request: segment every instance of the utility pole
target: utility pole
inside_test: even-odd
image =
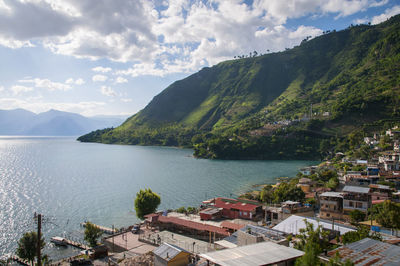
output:
[[[112,251],[114,254],[114,240],[115,236],[114,227],[114,223],[112,226],[113,237],[112,240],[113,240]]]
[[[40,214],[38,214],[37,217],[38,226],[37,231],[37,258],[37,265],[40,266],[41,266],[41,225],[42,219],[41,221],[42,215]]]

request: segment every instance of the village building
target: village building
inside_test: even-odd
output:
[[[305,220],[309,223],[313,224],[314,228],[321,226],[325,230],[330,232],[330,238],[333,239],[338,235],[342,235],[348,232],[352,231],[356,231],[356,229],[352,227],[346,226],[342,224],[336,223],[333,219],[332,221],[314,218],[315,217],[305,217],[293,215],[288,218],[272,228],[272,229],[280,231],[289,234],[296,235],[300,234],[300,229],[305,229],[306,225]]]
[[[260,203],[256,201],[243,199],[233,199],[225,198],[219,197],[221,198],[215,198],[213,202],[214,207],[222,209],[222,214],[221,212],[222,217],[232,219],[246,219],[253,220],[251,219],[261,218],[263,215],[262,207]]]
[[[370,191],[370,187],[350,186],[346,185],[343,189],[344,194],[343,203],[343,207],[344,215],[348,216],[350,212],[354,210],[359,210],[365,213],[366,213],[369,207],[371,207],[371,202],[369,193]]]
[[[253,244],[266,241],[270,241],[282,245],[289,246],[289,243],[284,232],[282,232],[265,227],[248,224],[230,236],[214,243],[224,248],[229,248],[246,245]]]
[[[166,230],[174,232],[180,232],[188,235],[195,236],[197,239],[206,240],[213,242],[217,239],[221,239],[225,237],[230,235],[230,233],[227,229],[220,227],[189,220],[183,219],[177,217],[165,215],[155,214],[150,215],[152,222],[148,223],[149,226],[157,228],[161,231]]]
[[[296,259],[304,255],[304,252],[299,250],[284,246],[269,241],[243,246],[202,254],[199,256],[205,260],[205,265],[239,265],[243,266],[262,265],[276,265],[280,266],[289,265],[293,265]]]
[[[372,146],[378,145],[379,143],[379,142],[376,138],[372,137],[364,137],[364,141],[367,145]]]
[[[391,199],[391,195],[393,191],[393,189],[388,186],[384,185],[376,184],[371,184],[373,185],[369,185],[372,204],[377,204],[382,202],[386,200],[390,200]]]
[[[310,206],[306,206],[299,202],[291,201],[285,201],[280,204],[280,206],[275,205],[271,206],[267,206],[265,209],[265,221],[270,224],[275,225],[279,223],[294,214],[296,214],[306,216],[314,215],[314,211],[312,207]]]
[[[222,208],[208,208],[199,212],[199,213],[201,220],[216,220],[221,219],[222,215]]]
[[[304,193],[308,193],[311,192],[312,186],[313,186],[315,182],[314,183],[311,179],[303,177],[304,178],[300,178],[298,183],[297,186],[301,188],[301,189]]]
[[[398,130],[398,127],[395,127],[386,131],[386,135],[393,139],[399,139],[400,137],[400,130]]]
[[[395,171],[400,170],[400,153],[394,152],[387,152],[379,156],[379,163],[385,171]]]
[[[191,253],[177,246],[168,243],[164,243],[160,245],[160,246],[153,250],[154,258],[154,265],[157,266],[184,266],[189,265]]]
[[[324,192],[326,193],[322,193],[319,197],[320,211],[320,217],[323,219],[335,219],[342,220],[343,218],[343,197],[344,197],[342,192]]]
[[[400,247],[398,246],[368,238],[363,239],[343,246],[328,252],[328,257],[322,256],[320,257],[327,261],[338,253],[340,258],[342,262],[349,260],[356,265],[400,265]]]
[[[400,142],[399,140],[395,140],[397,141],[394,141],[393,146],[393,151],[397,153],[399,153],[400,151]]]

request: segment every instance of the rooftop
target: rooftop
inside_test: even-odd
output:
[[[273,229],[276,230],[287,233],[288,234],[292,234],[296,235],[300,233],[300,229],[306,228],[305,219],[308,222],[313,224],[315,228],[321,225],[324,229],[328,230],[332,230],[332,222],[325,220],[319,220],[312,217],[304,217],[295,215],[291,215],[291,216],[275,226]],[[356,231],[354,228],[335,223],[333,226],[333,230],[340,232],[341,235],[350,231]]]
[[[341,192],[325,192],[323,193],[319,196],[330,197],[338,197],[343,198],[343,193]]]
[[[252,225],[248,224],[240,229],[240,231],[247,232],[253,235],[262,235],[269,239],[276,241],[279,241],[285,239],[285,233],[283,232],[265,227]],[[231,235],[231,236],[224,238],[224,240],[231,243],[236,245],[238,241],[237,239],[238,233],[236,232]]]
[[[182,219],[176,217],[164,216],[159,216],[159,217],[158,221],[164,223],[171,223],[180,226],[200,231],[214,232],[223,235],[228,236],[229,232],[225,229],[215,226],[210,225]]]
[[[209,214],[209,215],[218,214],[216,213],[220,212],[221,209],[219,208],[208,208],[206,209],[201,211],[200,213]]]
[[[225,198],[216,198],[215,201],[215,206],[219,208],[230,209],[236,209],[242,211],[252,211],[256,209],[259,205],[259,203],[247,200],[248,201],[241,200],[237,200]]]
[[[167,243],[164,242],[164,243],[155,249],[154,248],[153,252],[156,256],[160,257],[165,260],[168,261],[172,259],[180,253],[182,252],[189,253],[189,252],[177,246]]]
[[[243,224],[238,224],[227,221],[223,221],[221,224],[221,227],[235,230],[238,230],[246,226]]]
[[[262,242],[256,244],[227,249],[222,250],[203,254],[200,254],[201,257],[207,260],[220,265],[242,266],[253,265],[266,265],[291,260],[302,256],[305,252],[284,246],[271,242]]]
[[[370,189],[369,187],[352,186],[350,186],[346,185],[343,189],[343,192],[347,192],[362,193],[366,194],[369,193]]]
[[[342,260],[350,259],[355,265],[384,265],[388,266],[395,265],[400,265],[400,247],[379,241],[367,238],[361,240],[341,247],[331,251],[327,254],[330,256],[334,256],[338,251]]]

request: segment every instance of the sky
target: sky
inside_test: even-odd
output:
[[[180,0],[0,0],[0,109],[11,109],[22,108],[38,113],[53,109],[78,113],[86,116],[103,115],[132,115],[144,108],[152,98],[175,81],[186,77],[205,67],[255,51],[262,54],[281,51],[299,44],[307,36],[317,37],[327,30],[342,30],[353,24],[377,24],[400,12],[400,0],[201,0],[188,1]]]

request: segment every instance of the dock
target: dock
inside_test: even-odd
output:
[[[107,227],[94,224],[97,227],[104,233],[112,235],[118,232],[117,231],[116,229],[109,228]],[[86,226],[86,222],[80,224],[84,227]]]
[[[9,260],[17,262],[23,265],[28,265],[28,266],[32,264],[30,262],[19,257],[15,255],[13,255],[8,258]]]
[[[66,244],[79,249],[86,250],[90,249],[90,247],[89,246],[79,242],[64,238],[64,241]]]

